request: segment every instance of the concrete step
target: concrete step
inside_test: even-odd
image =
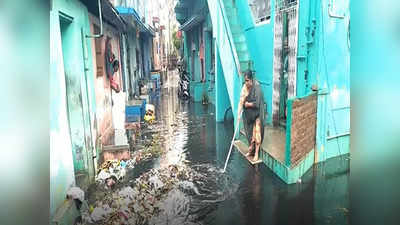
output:
[[[104,161],[111,160],[116,160],[114,159],[121,160],[126,160],[130,159],[130,152],[129,145],[111,145],[107,146],[103,146],[102,157]]]
[[[237,49],[237,54],[240,60],[241,61],[245,61],[250,60],[249,54],[247,50],[242,51],[238,51]]]
[[[246,53],[240,52],[238,55],[239,61],[246,61],[251,60],[249,55],[246,51]]]
[[[242,30],[241,27],[237,26],[231,26],[231,30],[232,34],[236,34],[234,35],[238,34],[242,34]]]
[[[228,11],[226,11],[226,16],[227,16],[229,20],[237,20],[238,16],[237,17],[237,12],[234,8],[234,10]]]
[[[236,51],[244,52],[245,51],[247,52],[248,50],[247,46],[245,42],[236,42],[235,45]]]
[[[239,26],[240,26],[239,20],[235,18],[229,17],[228,18],[230,26],[230,27]]]
[[[237,9],[231,6],[226,6],[225,4],[225,11],[227,14],[231,12],[236,10]]]
[[[236,35],[232,38],[234,38],[234,42],[245,42],[246,40],[245,36],[243,34],[241,35]]]
[[[242,45],[246,45],[246,49],[247,47],[247,43],[243,41],[234,41],[236,47],[237,46]]]
[[[232,15],[227,15],[227,19],[228,19],[230,25],[233,26],[240,26],[240,23],[237,17]]]
[[[249,61],[240,61],[240,68],[242,72],[247,71],[245,70],[249,69],[249,63],[248,65]]]
[[[232,0],[223,0],[223,5],[224,3],[225,8],[233,8],[234,6],[234,4]]]

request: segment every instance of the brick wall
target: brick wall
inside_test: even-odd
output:
[[[303,158],[314,148],[315,144],[316,128],[317,106],[317,98],[315,94],[304,98],[294,100],[292,104],[291,125],[291,137],[290,141],[291,151],[291,166],[293,167],[300,163]]]

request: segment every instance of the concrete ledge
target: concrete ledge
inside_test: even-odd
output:
[[[103,161],[112,160],[116,160],[114,159],[121,160],[126,160],[130,159],[130,152],[129,145],[114,145],[112,146],[103,146],[102,156],[103,160]]]
[[[306,156],[298,165],[292,168],[290,168],[285,165],[278,160],[273,157],[265,151],[260,151],[260,156],[265,165],[269,168],[281,179],[286,183],[288,184],[292,184],[297,182],[312,166],[314,162],[314,150],[313,148]]]

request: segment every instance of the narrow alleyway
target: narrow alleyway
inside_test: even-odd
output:
[[[229,162],[226,173],[221,173],[228,152],[234,124],[230,120],[223,123],[216,123],[214,113],[215,109],[213,105],[204,105],[200,103],[185,102],[178,99],[176,87],[178,76],[176,72],[170,71],[168,79],[159,93],[150,95],[150,102],[156,106],[156,115],[157,121],[142,130],[141,137],[142,141],[158,135],[163,153],[158,157],[141,162],[132,169],[127,171],[125,178],[111,191],[102,195],[97,193],[97,200],[106,196],[119,193],[123,188],[128,186],[133,187],[137,186],[136,180],[146,175],[152,177],[164,168],[185,168],[187,176],[179,180],[179,184],[165,193],[158,208],[161,210],[149,215],[149,220],[133,220],[137,224],[145,223],[154,224],[348,224],[348,160],[342,157],[331,160],[326,164],[319,164],[307,172],[300,183],[288,185],[283,182],[264,165],[251,166],[238,151],[234,150]],[[89,204],[95,204],[96,188],[94,187],[88,192]],[[127,219],[128,224],[134,223]]]

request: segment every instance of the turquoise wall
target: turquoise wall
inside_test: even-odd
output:
[[[349,1],[335,1],[330,14],[341,15],[345,18],[332,18],[328,12],[328,1],[306,0],[299,1],[298,50],[296,96],[305,96],[311,93],[311,88],[315,83],[319,89],[318,101],[317,142],[317,161],[323,161],[329,158],[349,152],[349,144],[350,120],[350,56],[348,34],[349,14]],[[268,107],[268,123],[272,123],[272,101],[273,59],[273,41],[275,9],[275,1],[271,1],[271,16],[269,21],[258,25],[254,23],[248,1],[235,1],[241,25],[256,73],[256,77],[261,83],[265,100]]]
[[[215,57],[216,63],[216,70],[215,74],[216,78],[215,87],[216,91],[215,92],[215,101],[216,109],[215,113],[216,119],[217,122],[221,122],[225,120],[224,119],[225,113],[230,106],[231,106],[227,88],[226,85],[225,77],[221,62],[221,60],[219,50],[217,50]],[[217,47],[215,48],[218,49]]]
[[[317,84],[319,90],[317,116],[317,134],[316,136],[318,155],[317,161],[323,161],[329,158],[339,155],[349,153],[350,147],[349,141],[350,129],[350,49],[348,37],[348,25],[350,20],[349,1],[334,1],[331,13],[337,15],[344,16],[344,18],[335,18],[330,16],[328,12],[328,1],[321,1],[311,0],[311,4],[314,8],[310,7],[310,21],[315,18],[317,24],[315,41],[316,43],[311,45],[308,63],[309,72],[311,76],[310,84]],[[309,87],[306,92],[310,92]]]
[[[211,44],[212,34],[211,36],[212,25],[210,16],[207,9],[207,2],[204,0],[192,2],[184,1],[180,1],[186,3],[188,8],[187,7],[189,17],[186,18],[186,20],[191,18],[192,15],[198,14],[200,10],[205,9],[205,17],[203,21],[189,30],[184,32],[184,57],[187,64],[187,70],[190,76],[190,94],[195,102],[202,101],[204,95],[206,95],[211,103],[215,103],[215,91],[212,89],[210,89],[210,83],[211,79],[210,75],[212,59],[211,54],[211,48],[213,47]],[[200,42],[200,35],[203,35],[205,62],[204,60],[205,69],[204,67],[205,82],[201,82],[201,65],[199,56]],[[192,43],[194,43],[195,48],[194,55],[192,49]],[[194,58],[194,67],[192,64],[192,58]],[[203,25],[203,29],[201,29],[201,25]],[[205,28],[208,31],[204,31]]]
[[[222,1],[208,1],[208,5],[212,22],[213,32],[213,37],[215,40],[216,51],[219,55],[219,59],[217,65],[220,63],[221,67],[217,66],[216,72],[215,77],[216,75],[216,120],[219,121],[223,118],[223,114],[227,108],[232,107],[232,112],[237,112],[237,107],[240,95],[241,83],[241,77],[239,77],[239,72],[237,66],[239,62],[237,58],[234,55],[235,50],[232,35]],[[219,90],[220,87],[226,88],[227,95],[222,95],[221,92],[225,90]],[[219,102],[225,103],[227,99],[230,106],[226,107],[226,104],[220,104]],[[222,79],[222,75],[225,81],[225,85],[221,84]],[[236,118],[237,113],[234,113],[234,117]],[[228,99],[224,98],[228,95]]]
[[[96,110],[91,54],[91,46],[88,39],[84,35],[90,32],[88,13],[86,7],[79,1],[73,1],[57,1],[53,3],[53,7],[50,13],[50,44],[51,48],[50,55],[50,69],[51,73],[50,80],[50,158],[50,217],[52,217],[55,211],[63,202],[68,188],[76,184],[76,179],[75,174],[79,169],[86,174],[86,182],[90,182],[94,175],[93,161],[91,160],[93,145],[93,114]],[[60,15],[64,15],[70,22],[60,22]]]
[[[249,50],[250,57],[253,62],[254,69],[256,72],[255,78],[260,82],[264,96],[264,99],[267,104],[268,117],[267,122],[271,124],[272,122],[272,98],[273,64],[273,42],[274,38],[273,34],[274,28],[274,18],[275,12],[273,0],[271,0],[271,16],[269,22],[260,23],[255,25],[248,1],[236,1],[236,6],[238,11],[241,27],[246,39],[247,46]]]

